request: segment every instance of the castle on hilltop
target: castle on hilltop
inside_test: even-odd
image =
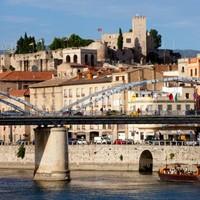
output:
[[[134,49],[137,53],[141,53],[143,56],[147,56],[147,47],[148,49],[147,42],[147,35],[148,37],[146,26],[146,17],[144,16],[136,16],[132,18],[132,30],[131,28],[129,32],[124,32],[123,35],[123,47],[128,48],[134,48]],[[106,43],[108,48],[117,49],[117,42],[119,34],[119,33],[110,34],[106,33],[102,35],[102,42]]]

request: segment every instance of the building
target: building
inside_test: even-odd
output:
[[[138,92],[134,91],[129,91],[128,96],[128,110],[132,111],[132,115],[138,115],[137,111],[140,110],[139,115],[183,115],[190,111],[195,109],[195,101],[193,95],[195,91],[195,87],[180,87],[182,86],[174,87],[168,87],[164,86],[161,91],[142,91]],[[194,131],[186,127],[180,131],[181,128],[178,126],[172,127],[165,125],[148,124],[148,125],[142,124],[144,125],[139,125],[128,125],[128,137],[134,140],[135,142],[140,143],[144,142],[145,138],[149,136],[154,136],[159,133],[162,135],[162,140],[170,140],[176,136],[178,132],[186,134],[194,133]]]
[[[51,79],[54,75],[54,73],[52,72],[33,72],[25,71],[27,72],[17,71],[13,71],[11,72],[6,72],[0,73],[0,91],[2,91],[6,92],[13,89],[19,90],[28,89],[28,87],[29,85]]]
[[[97,65],[97,50],[95,49],[83,48],[68,48],[64,49],[59,49],[51,51],[39,51],[39,52],[23,54],[7,53],[0,55],[0,68],[1,72],[8,71],[33,71],[31,72],[38,71],[55,71],[57,70],[57,66],[63,63],[74,63],[95,66]]]
[[[136,53],[140,53],[145,56],[147,55],[147,36],[146,21],[146,17],[142,16],[136,16],[132,18],[132,30],[131,28],[130,32],[124,32],[123,35],[123,46],[126,48],[135,48]],[[119,34],[119,33],[112,34],[108,34],[106,33],[102,35],[102,42],[106,43],[108,47],[112,48],[113,49],[117,49],[117,42]]]
[[[96,66],[97,64],[97,51],[93,49],[81,48],[65,48],[67,49],[63,49],[63,62],[70,63],[81,64],[91,66]]]
[[[125,68],[125,67],[106,68],[102,67],[96,71],[85,71],[80,73],[75,77],[71,79],[61,79],[57,78],[36,84],[31,85],[30,88],[31,103],[39,108],[49,112],[53,112],[58,111],[82,98],[94,93],[123,83],[136,82],[144,80],[159,79],[163,78],[163,71],[170,69],[177,69],[177,66],[156,66],[144,66],[133,68],[129,67]],[[77,104],[73,109],[89,115],[94,114],[102,114],[102,109],[104,113],[110,110],[114,110],[118,112],[130,114],[140,108],[142,112],[147,110],[152,113],[158,110],[158,99],[154,99],[151,94],[155,91],[162,91],[164,84],[162,83],[156,83],[130,89],[130,91],[123,91],[104,98],[99,101],[95,102],[84,109],[83,107],[83,103]],[[120,138],[132,138],[131,134],[133,133],[136,127],[125,125],[75,125],[70,127],[70,137],[74,137],[78,138],[83,137],[90,141],[92,141],[95,136],[107,135],[113,139]],[[173,111],[177,109],[185,110],[186,104],[191,104],[186,109],[194,109],[193,101],[188,103],[193,96],[189,95],[189,99],[184,99],[184,101],[177,106],[174,104],[169,105],[169,99],[166,95],[173,91],[166,91],[165,87],[162,93],[165,93],[165,97],[160,97],[160,101],[159,108]],[[182,92],[182,90],[178,88],[179,96],[183,96],[186,89]],[[132,97],[135,93],[135,99],[132,103]],[[141,94],[145,94],[149,96],[141,96]]]

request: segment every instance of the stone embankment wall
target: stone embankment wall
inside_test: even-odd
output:
[[[33,169],[34,167],[34,159],[35,159],[34,155],[35,151],[34,150],[34,146],[30,145],[31,146],[26,146],[26,150],[24,159],[19,158],[18,159],[17,154],[19,147],[20,146],[12,145],[1,145],[0,148],[0,168],[6,168],[4,169],[11,168],[16,168]]]
[[[141,154],[146,150],[152,153],[153,161],[153,170],[156,171],[161,166],[166,165],[166,157],[168,163],[174,163],[178,162],[181,163],[196,164],[200,164],[200,146],[157,146],[125,145],[69,145],[69,164],[70,170],[123,170],[130,171],[134,170],[138,171]],[[0,168],[17,168],[34,169],[34,146],[26,146],[26,154],[24,159],[19,158],[18,159],[16,155],[18,151],[19,146],[0,146]]]

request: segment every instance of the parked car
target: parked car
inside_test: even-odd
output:
[[[102,137],[102,144],[111,144],[112,143],[111,139],[107,136],[103,136],[105,137]]]
[[[83,116],[83,113],[79,111],[73,110],[69,110],[65,111],[61,114],[64,116]]]
[[[84,139],[78,139],[77,142],[78,145],[85,144],[87,144],[87,141]]]
[[[134,140],[132,139],[126,139],[125,142],[127,144],[134,144]]]
[[[184,141],[185,145],[190,146],[197,146],[199,144],[198,141],[185,141],[185,143]]]
[[[118,115],[120,114],[120,112],[116,110],[108,110],[106,113],[107,116]]]
[[[113,144],[126,144],[125,140],[120,139],[116,139]]]
[[[97,136],[99,137],[94,137],[94,143],[97,144],[111,144],[111,139],[109,137],[105,136]]]
[[[18,145],[22,145],[22,144],[26,145],[30,142],[26,139],[20,139],[15,143]]]
[[[102,142],[102,137],[100,136],[96,136],[98,137],[94,137],[94,143],[97,144],[101,144]]]

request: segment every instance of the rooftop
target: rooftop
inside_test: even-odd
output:
[[[17,71],[13,71],[11,72],[4,72],[0,73],[0,81],[43,81],[48,80],[52,78],[54,74],[53,72],[33,72],[25,71],[27,72]]]

